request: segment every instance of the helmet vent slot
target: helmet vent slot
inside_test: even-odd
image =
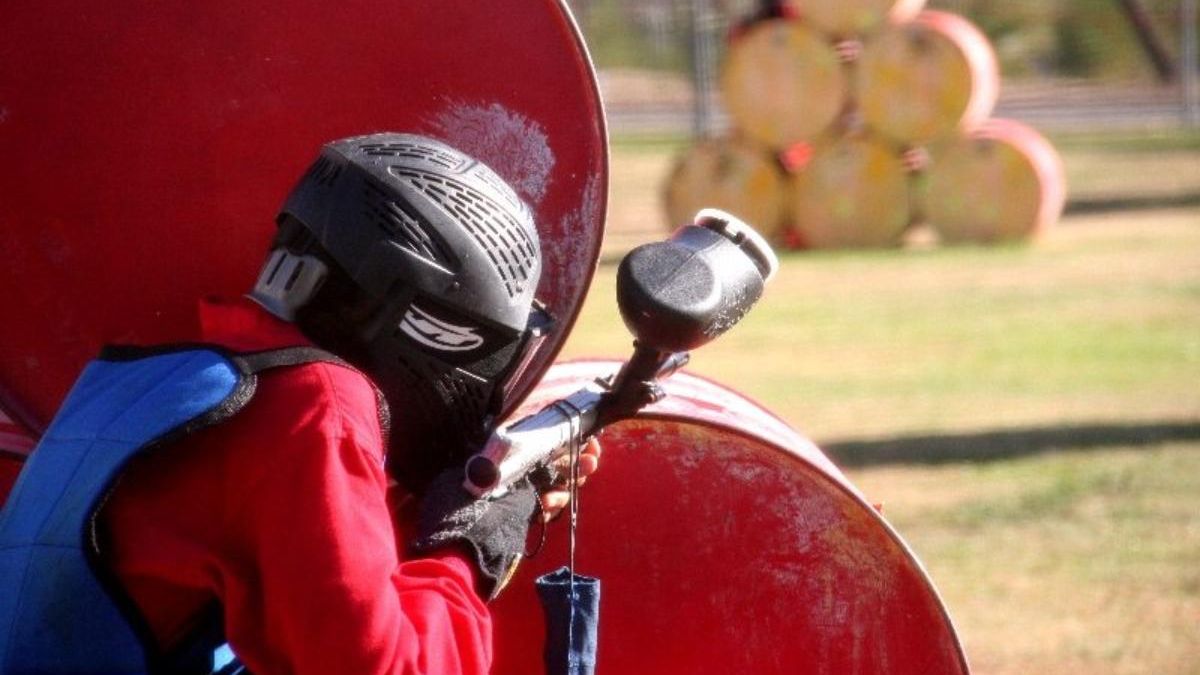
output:
[[[461,370],[455,369],[438,380],[436,386],[443,397],[453,402],[453,414],[461,429],[474,429],[479,426],[486,415],[489,389],[485,382]]]
[[[431,367],[420,359],[413,359],[401,354],[395,360],[399,370],[411,384],[404,389],[423,420],[444,420],[448,414],[457,431],[467,431],[479,428],[488,413],[491,389],[486,381],[472,374],[457,368],[447,371]]]
[[[424,161],[451,170],[457,170],[463,162],[460,158],[434,147],[403,142],[393,142],[391,143],[370,143],[359,146],[362,152],[370,156],[414,159]]]
[[[332,185],[336,181],[342,170],[342,165],[337,163],[322,155],[317,160],[312,166],[310,170],[310,177],[317,183],[327,187]]]
[[[520,199],[511,187],[506,183],[496,174],[484,165],[478,165],[472,172],[474,176],[482,180],[492,187],[509,202],[511,206],[519,210],[525,208]]]
[[[536,272],[538,261],[536,244],[520,222],[490,196],[462,182],[432,173],[410,168],[392,167],[392,173],[407,180],[418,190],[434,201],[445,211],[458,218],[466,229],[484,250],[503,283],[510,297],[519,297],[528,290],[529,283]]]
[[[436,422],[445,418],[449,408],[442,392],[440,381],[444,376],[438,376],[436,372],[419,362],[415,363],[401,354],[396,360],[401,381],[408,380],[408,385],[404,387],[404,400],[415,409],[403,411],[402,415],[413,417],[424,422]],[[428,386],[432,382],[435,386]]]
[[[452,258],[439,240],[430,235],[420,219],[402,203],[388,198],[385,192],[370,182],[366,182],[364,190],[364,214],[390,239],[404,248],[425,259],[443,266],[447,265]]]

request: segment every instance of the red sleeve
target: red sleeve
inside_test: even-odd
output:
[[[232,540],[242,547],[229,558],[238,563],[228,571],[224,596],[227,638],[251,671],[305,673],[487,673],[491,662],[491,627],[488,611],[474,590],[474,570],[464,559],[450,556],[401,563],[388,499],[372,391],[348,390],[329,380],[346,374],[330,366],[317,366],[325,378],[327,400],[318,401],[307,418],[292,423],[279,443],[288,447],[267,454],[279,460],[250,487],[229,524],[241,535]]]
[[[185,631],[207,598],[217,597],[224,606],[226,637],[250,671],[264,673],[390,673],[485,674],[492,661],[490,614],[474,589],[474,566],[455,554],[402,563],[388,500],[374,392],[360,375],[336,366],[314,365],[269,373],[260,378],[259,392],[246,409],[229,421],[150,455],[128,470],[104,515],[115,539],[106,558],[163,643],[170,644]]]

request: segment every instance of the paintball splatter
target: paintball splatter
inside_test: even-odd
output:
[[[522,114],[495,103],[488,105],[474,105],[452,100],[447,102],[445,109],[429,118],[427,123],[434,133],[458,149],[483,161],[505,178],[521,196],[536,209],[549,188],[555,157],[549,145],[547,135],[538,123]]]
[[[539,226],[543,256],[543,275],[538,291],[538,297],[554,310],[561,310],[568,303],[581,296],[586,289],[581,287],[590,280],[598,252],[599,238],[597,231],[603,227],[603,194],[599,177],[593,174],[583,185],[577,200],[579,207],[569,212],[556,222],[540,222]]]
[[[543,252],[543,271],[537,296],[557,319],[554,332],[531,361],[524,379],[540,374],[549,364],[564,338],[563,334],[581,304],[598,255],[604,215],[605,183],[602,175],[590,174],[577,181],[574,175],[555,185],[556,195],[548,200],[557,161],[546,132],[538,121],[498,103],[471,103],[447,98],[441,111],[424,118],[423,125],[426,131],[486,163],[508,182],[512,187],[534,210]]]

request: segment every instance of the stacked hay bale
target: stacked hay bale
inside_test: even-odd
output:
[[[947,242],[985,242],[1029,238],[1058,218],[1066,195],[1061,165],[1051,145],[1033,130],[1013,121],[988,120],[1000,89],[996,58],[985,36],[965,19],[945,12],[921,11],[925,0],[808,0],[794,5],[795,15],[758,21],[732,39],[721,79],[722,92],[735,129],[728,136],[700,141],[681,156],[668,179],[665,198],[670,221],[676,225],[702,205],[717,206],[745,218],[780,243],[800,248],[873,247],[899,245],[911,223],[927,219]]]

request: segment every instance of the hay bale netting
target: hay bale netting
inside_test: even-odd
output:
[[[798,3],[801,17],[819,30],[839,38],[848,38],[869,34],[878,28],[886,21],[901,23],[912,20],[923,8],[927,0],[803,0]]]
[[[1057,221],[1065,203],[1066,183],[1061,159],[1052,144],[1032,128],[1015,121],[993,119],[974,132],[932,148],[932,159],[918,191],[921,212],[946,243],[1016,241],[1031,238]]]
[[[828,139],[816,145],[811,160],[791,177],[789,196],[793,242],[802,248],[837,248],[894,246],[900,244],[903,234],[910,222],[910,196],[908,172],[891,145],[866,133]]]
[[[749,141],[733,138],[719,138],[696,142],[678,157],[665,185],[664,200],[669,226],[673,228],[690,222],[699,209],[711,207],[727,211],[747,222],[765,237],[773,238],[778,235],[784,214],[784,180],[781,169],[770,151]]]
[[[900,144],[920,145],[957,132],[967,132],[981,124],[991,113],[999,93],[999,73],[995,54],[985,35],[966,19],[946,12],[923,11],[911,23],[887,26],[865,42],[855,85],[855,95],[865,122],[874,130]]]
[[[759,22],[731,44],[721,74],[721,87],[726,107],[737,127],[748,136],[774,149],[780,149],[816,137],[836,119],[844,106],[848,90],[846,75],[832,44],[816,30],[798,21],[787,19],[773,19]]]

